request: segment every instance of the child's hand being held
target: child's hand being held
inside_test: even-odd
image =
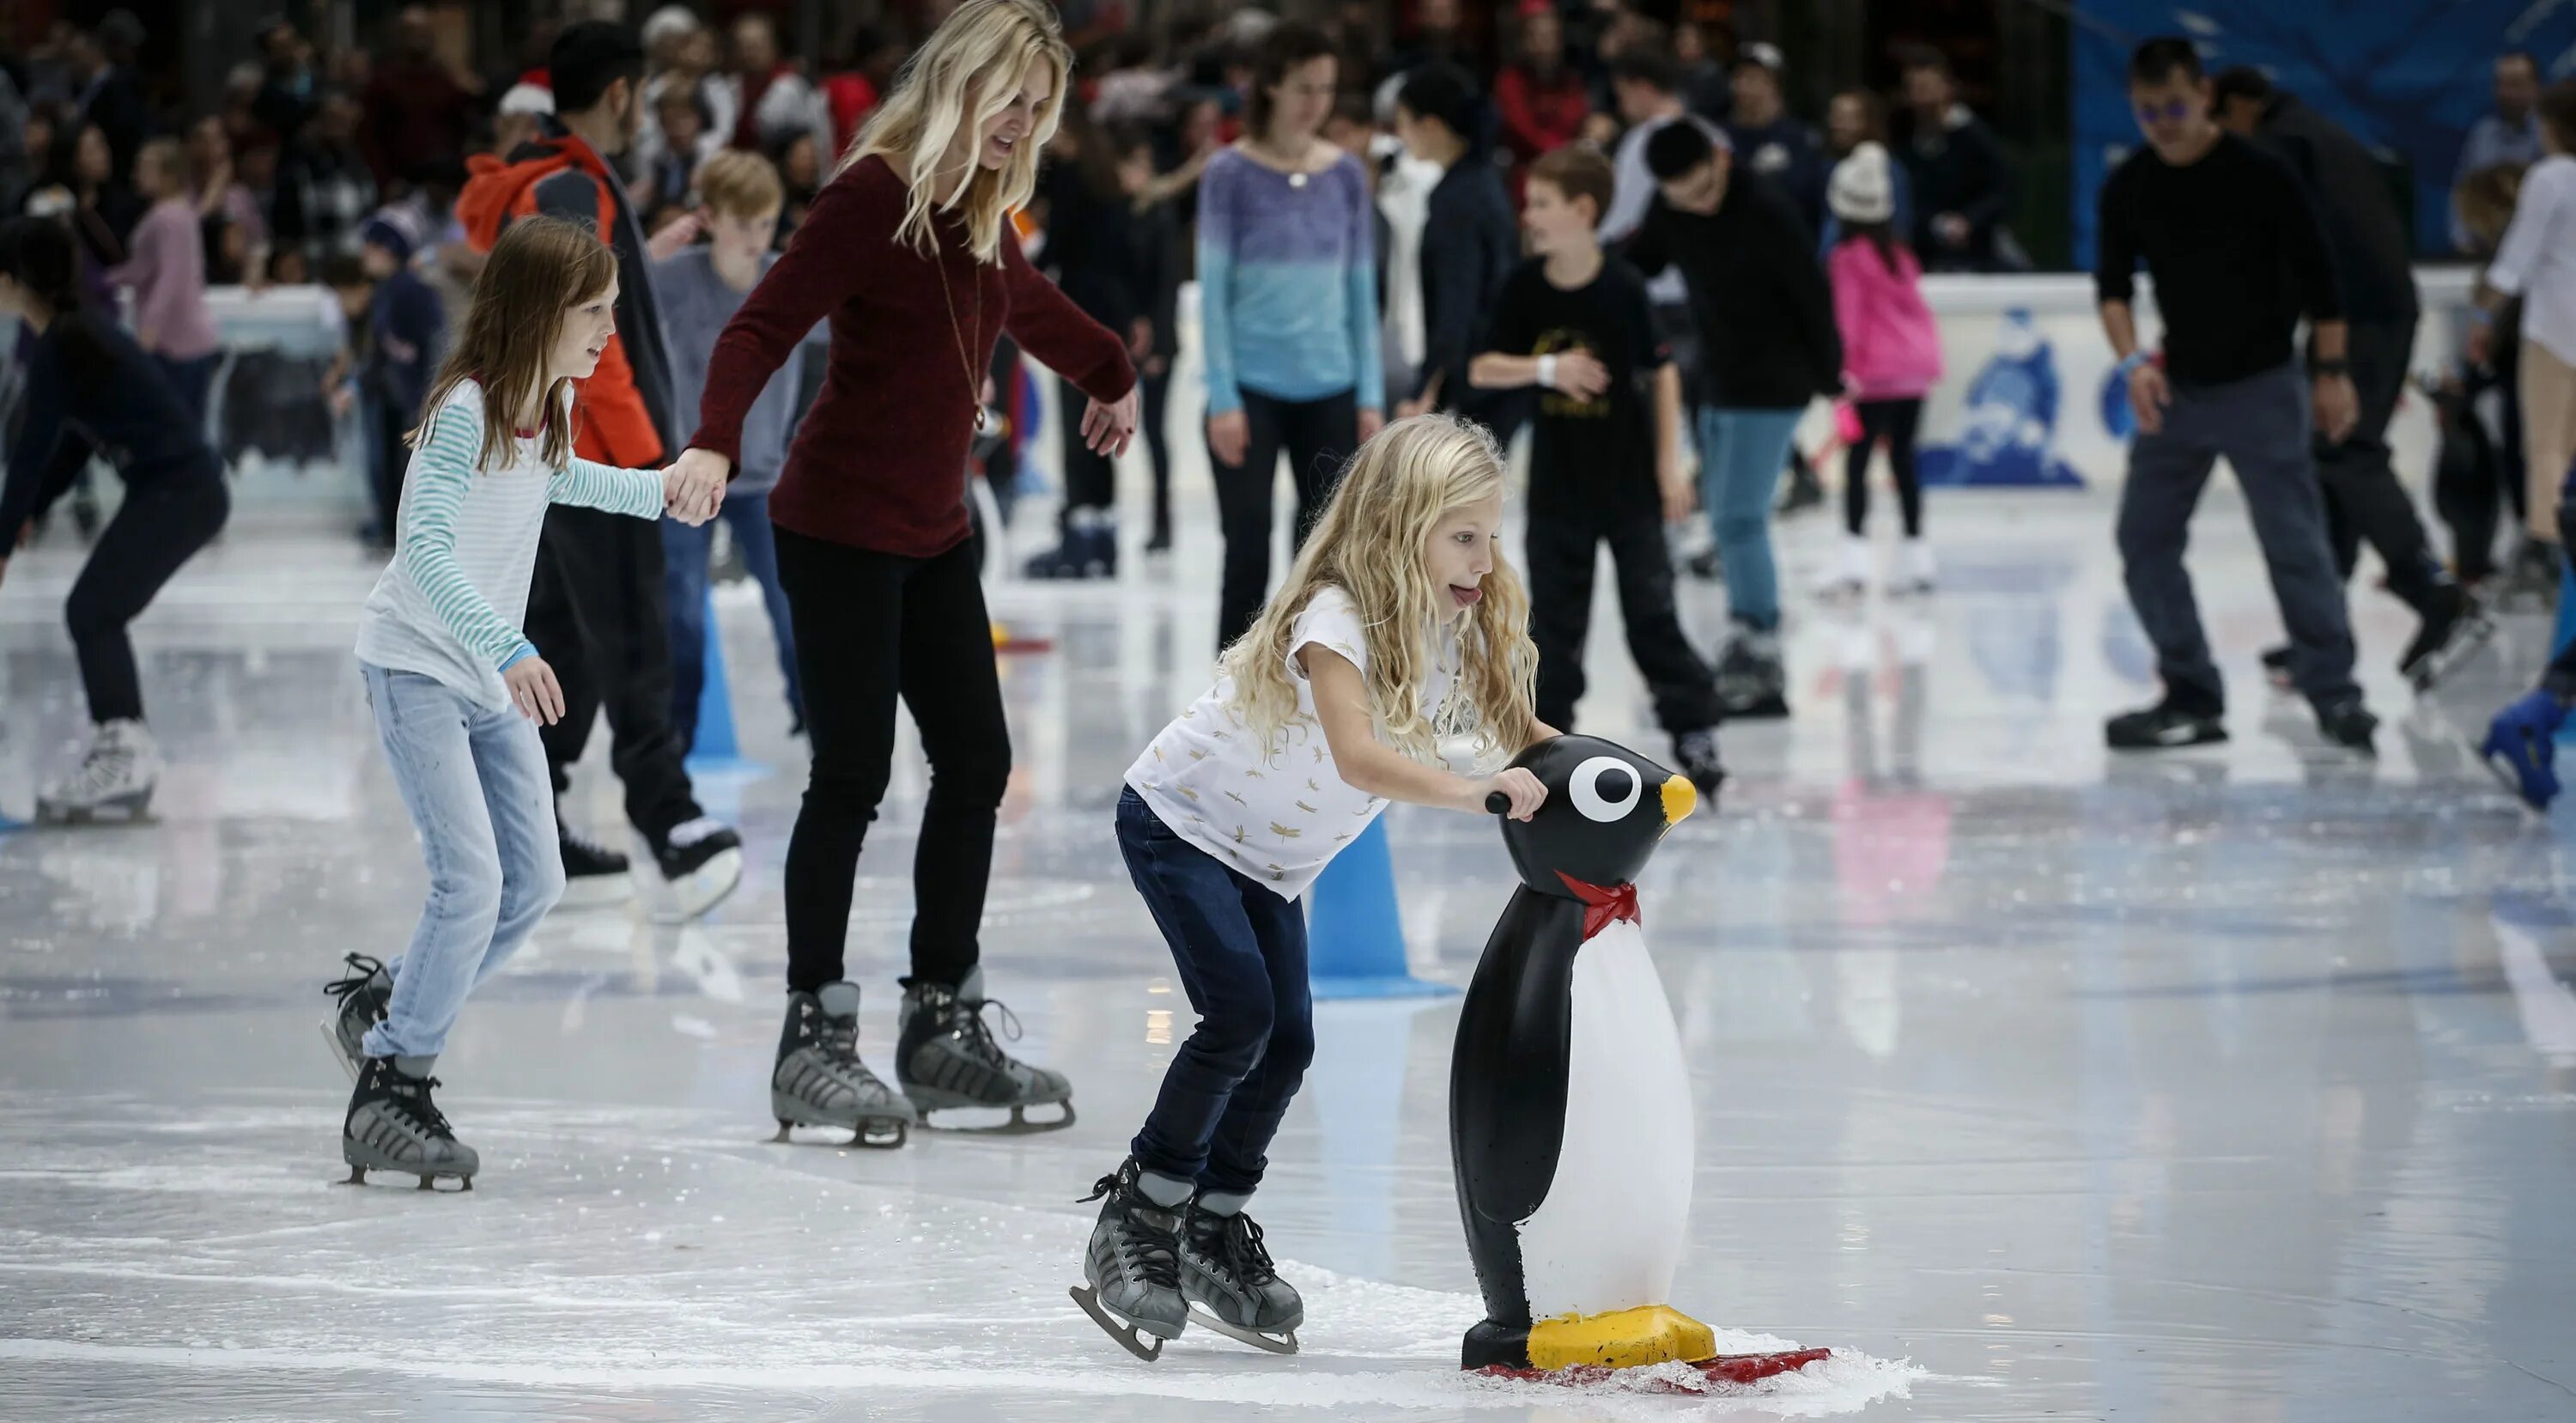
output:
[[[564,694],[552,669],[540,656],[528,656],[512,664],[501,673],[515,707],[532,720],[548,726],[560,721],[564,714]]]
[[[1525,768],[1513,767],[1485,780],[1471,782],[1468,808],[1484,811],[1488,796],[1498,794],[1508,801],[1508,809],[1503,812],[1509,818],[1525,822],[1530,821],[1547,799],[1547,790],[1537,776]]]

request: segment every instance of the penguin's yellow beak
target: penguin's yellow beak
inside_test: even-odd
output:
[[[1694,813],[1697,802],[1697,792],[1691,781],[1683,775],[1674,774],[1661,787],[1661,796],[1667,830],[1677,825]]]

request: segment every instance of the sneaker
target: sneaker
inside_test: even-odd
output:
[[[632,894],[629,858],[587,836],[564,821],[558,812],[559,850],[567,888],[558,903],[567,908],[592,908],[623,902]]]
[[[2375,733],[2379,721],[2356,697],[2317,709],[2318,726],[2322,734],[2335,744],[2366,755],[2375,756]]]
[[[1777,634],[1740,627],[1722,651],[1715,672],[1721,706],[1728,719],[1773,719],[1786,717],[1785,678]]]
[[[653,852],[664,883],[651,917],[659,923],[680,923],[700,917],[737,888],[743,874],[743,857],[737,832],[713,818],[702,815],[672,828]]]
[[[2494,717],[2479,752],[2491,770],[2531,809],[2545,813],[2561,789],[2554,771],[2555,740],[2568,715],[2568,707],[2548,690],[2536,690],[2515,701]]]
[[[1674,738],[1674,754],[1680,770],[1692,783],[1703,798],[1714,797],[1727,776],[1719,757],[1716,734],[1712,728],[1684,732]]]
[[[57,824],[79,823],[105,818],[137,822],[146,816],[162,763],[154,740],[144,723],[135,719],[117,719],[98,724],[81,765],[46,785],[36,798],[38,819]]]
[[[2113,750],[2150,750],[2171,749],[2225,742],[2229,736],[2218,714],[2180,705],[2169,695],[2158,704],[2112,718],[2105,727],[2107,745]]]
[[[2416,634],[2400,658],[2399,670],[2417,692],[2428,691],[2466,662],[2492,638],[2496,626],[2472,596],[2454,587],[2442,606],[2424,618]]]
[[[1870,545],[1865,536],[1851,535],[1845,539],[1816,582],[1814,590],[1817,596],[1828,598],[1857,598],[1865,591],[1870,567]]]
[[[1908,538],[1901,545],[1886,588],[1889,593],[1898,596],[1928,594],[1936,590],[1937,564],[1927,543],[1919,538]]]

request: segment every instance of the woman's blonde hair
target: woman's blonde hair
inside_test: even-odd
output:
[[[425,438],[428,422],[460,382],[475,380],[483,390],[484,428],[475,467],[479,470],[506,467],[514,458],[518,416],[532,394],[539,396],[541,461],[550,470],[568,467],[575,453],[569,378],[547,379],[547,367],[569,310],[605,292],[618,272],[615,254],[588,223],[529,215],[512,221],[496,242],[476,283],[459,337],[431,387],[420,416],[423,423],[406,437],[415,447]]]
[[[2455,210],[2478,252],[2493,253],[2513,220],[2526,170],[2525,164],[2499,163],[2475,169],[2463,178],[2454,192]]]
[[[835,172],[870,156],[882,156],[908,180],[907,209],[895,235],[926,255],[937,246],[932,224],[935,211],[962,210],[974,258],[996,263],[1011,211],[1032,199],[1040,155],[1058,127],[1073,63],[1054,8],[1037,0],[965,0],[904,65],[893,92],[860,129]],[[988,171],[974,153],[941,191],[941,164],[962,131],[970,147],[985,123],[1014,103],[1030,72],[1043,64],[1055,81],[1033,132],[1022,139],[1003,168]]]
[[[1426,566],[1427,545],[1443,516],[1463,506],[1500,497],[1504,484],[1504,458],[1485,428],[1451,415],[1422,415],[1390,424],[1358,451],[1282,586],[1247,633],[1224,652],[1220,667],[1233,681],[1238,717],[1275,749],[1298,712],[1298,696],[1287,667],[1294,624],[1319,589],[1332,585],[1349,596],[1364,628],[1368,696],[1382,737],[1417,760],[1436,759],[1442,741],[1470,737],[1480,763],[1513,755],[1536,738],[1533,697],[1537,653],[1527,633],[1528,597],[1515,571],[1499,556],[1481,584],[1483,596],[1462,620]],[[1459,691],[1427,718],[1420,711],[1424,689],[1437,673],[1435,625],[1459,620]]]

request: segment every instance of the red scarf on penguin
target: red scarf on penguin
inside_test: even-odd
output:
[[[1626,882],[1610,887],[1595,886],[1558,870],[1558,876],[1585,907],[1583,937],[1586,942],[1612,922],[1623,920],[1642,925],[1635,884]]]

